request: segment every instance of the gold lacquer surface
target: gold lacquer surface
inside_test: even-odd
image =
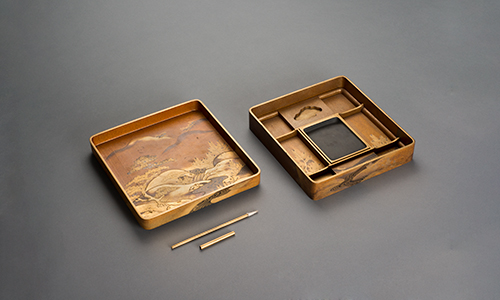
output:
[[[226,198],[235,183],[241,183],[259,173],[258,169],[253,164],[227,135],[225,136],[214,119],[207,118],[207,112],[200,109],[187,110],[160,120],[150,117],[151,124],[135,130],[126,130],[125,134],[110,139],[95,146],[96,151],[137,214],[142,219],[151,220],[165,213],[179,211],[175,214],[181,215],[195,211]]]
[[[339,76],[255,106],[250,109],[250,128],[309,196],[315,200],[320,199],[401,165],[411,160],[415,142],[409,135],[346,77]],[[349,130],[321,130],[322,134],[311,137],[316,128],[326,128],[335,122]],[[357,139],[362,143],[354,148],[349,145]],[[330,158],[328,153],[339,153]]]

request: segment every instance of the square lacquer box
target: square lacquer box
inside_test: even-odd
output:
[[[263,103],[250,108],[250,129],[261,141],[302,188],[311,199],[318,200],[404,164],[412,160],[415,142],[403,129],[346,77],[339,76]]]

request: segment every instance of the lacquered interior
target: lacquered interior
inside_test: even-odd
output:
[[[345,170],[357,165],[376,158],[411,144],[414,140],[405,133],[383,112],[348,80],[343,77],[339,77],[332,80],[312,86],[256,106],[250,110],[274,139],[281,145],[290,158],[311,180],[318,181],[326,180]],[[316,130],[322,126],[316,125],[333,121],[338,122],[343,129],[343,134],[334,130]],[[328,141],[345,138],[358,146],[348,146],[344,143],[335,144]]]
[[[155,114],[107,131],[93,137],[96,150],[140,217],[146,219],[150,219],[163,213],[175,209],[249,178],[258,173],[258,169],[221,127],[204,107],[196,103],[189,104]]]

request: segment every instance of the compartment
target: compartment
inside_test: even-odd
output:
[[[312,146],[309,142],[305,140],[303,136],[296,131],[295,131],[281,138],[279,141],[281,145],[294,162],[307,174],[311,174],[319,171],[327,167],[328,163]]]
[[[277,112],[273,113],[265,116],[261,118],[260,119],[262,123],[265,127],[271,134],[274,137],[278,137],[290,132],[290,131],[294,129],[290,127],[286,122]]]
[[[342,113],[346,111],[350,110],[360,105],[360,103],[347,91],[343,88],[340,88],[333,91],[320,95],[319,98],[331,109],[332,113]]]
[[[373,148],[381,147],[391,142],[391,140],[395,139],[394,135],[390,133],[390,131],[381,124],[378,124],[378,126],[374,123],[363,113],[367,109],[363,109],[362,111],[344,117],[345,122],[370,146],[375,147]],[[385,130],[381,130],[380,126],[381,127]]]
[[[322,119],[332,116],[334,114],[331,110],[321,99],[317,97],[312,97],[314,98],[307,99],[298,103],[279,110],[279,114],[287,121],[290,126],[294,128],[298,128],[305,125],[310,124]]]

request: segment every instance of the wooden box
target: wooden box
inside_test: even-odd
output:
[[[142,227],[146,229],[152,229],[161,225],[258,185],[260,180],[260,172],[259,168],[223,127],[200,100],[192,100],[124,124],[97,134],[89,138],[93,152],[117,188]]]
[[[250,117],[250,129],[268,149],[302,188],[308,196],[314,200],[318,200],[406,163],[412,159],[415,141],[396,123],[346,77],[339,76],[252,107],[249,111]]]

